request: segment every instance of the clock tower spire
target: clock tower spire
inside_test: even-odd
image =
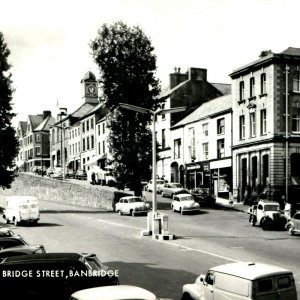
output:
[[[99,102],[98,97],[98,91],[96,78],[94,74],[90,71],[88,71],[85,75],[83,79],[81,80],[82,88],[82,97],[86,103],[97,103]]]

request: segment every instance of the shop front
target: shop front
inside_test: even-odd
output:
[[[197,188],[202,187],[210,188],[210,181],[209,164],[206,162],[196,162],[194,163],[186,164],[186,187],[189,189]]]

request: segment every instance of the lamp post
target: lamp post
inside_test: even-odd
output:
[[[179,107],[167,109],[159,109],[155,111],[148,109],[128,104],[122,103],[118,104],[122,108],[126,109],[145,114],[149,114],[152,115],[152,177],[153,181],[152,202],[152,235],[154,232],[154,220],[155,216],[157,213],[157,195],[156,178],[157,174],[156,155],[156,138],[155,119],[157,115],[174,113],[181,112],[186,110],[186,107]]]

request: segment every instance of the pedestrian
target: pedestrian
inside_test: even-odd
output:
[[[92,182],[91,182],[94,186],[95,182],[95,174],[96,173],[92,172],[91,177]]]

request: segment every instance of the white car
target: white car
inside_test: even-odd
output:
[[[186,212],[190,212],[194,211],[199,212],[200,210],[200,204],[195,201],[193,196],[190,194],[177,194],[179,195],[174,195],[173,200],[171,204],[171,207],[174,212],[177,211],[183,214]]]
[[[119,213],[120,215],[127,214],[134,216],[138,214],[147,214],[147,213],[150,209],[150,205],[142,200],[141,197],[133,196],[128,196],[120,198],[119,202],[115,204],[115,211]]]
[[[86,289],[78,291],[72,294],[70,300],[117,300],[122,299],[127,300],[131,299],[150,300],[157,300],[158,298],[151,292],[145,289],[139,287],[128,285],[116,285],[114,286],[106,286]]]
[[[158,179],[156,181],[156,187],[157,193],[161,193],[161,188],[164,186],[165,182],[164,180]],[[146,186],[146,190],[150,192],[154,191],[153,190],[153,182],[154,184],[153,180],[150,180],[148,184]]]

